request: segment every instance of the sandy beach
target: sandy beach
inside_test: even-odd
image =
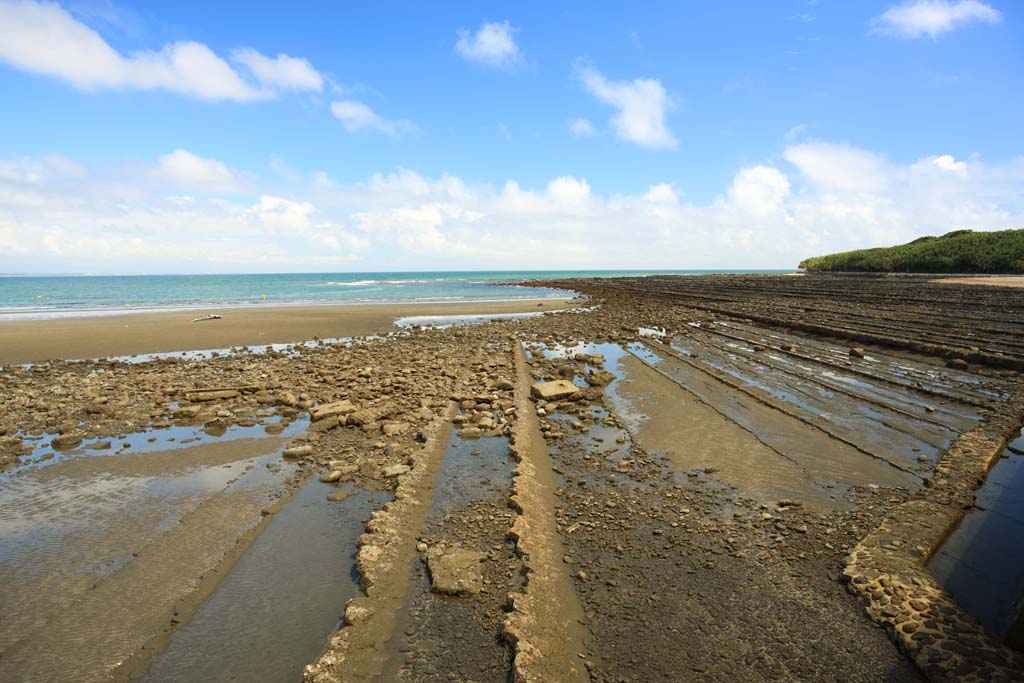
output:
[[[260,306],[178,311],[42,320],[0,320],[0,365],[60,359],[97,358],[101,357],[304,341],[316,338],[332,338],[385,333],[391,330],[396,319],[408,316],[421,316],[514,313],[557,310],[575,305],[574,301],[557,299],[450,303],[290,306]],[[209,314],[222,315],[220,320],[193,322],[195,317]]]
[[[987,276],[965,277],[942,278],[933,280],[932,282],[948,284],[973,285],[1007,287],[1019,288],[1024,287],[1024,276],[1007,276]]]
[[[404,335],[273,351],[129,363],[106,360],[5,367],[0,376],[0,590],[6,628],[0,630],[0,680],[104,683],[221,680],[322,683],[380,680],[431,683],[455,673],[467,680],[612,681],[688,679],[768,682],[799,680],[920,683],[970,668],[986,680],[1019,680],[1024,672],[1017,597],[1024,592],[1017,516],[1024,423],[1024,291],[932,283],[926,279],[807,274],[581,279],[559,283],[596,303],[581,310],[569,300],[491,304],[224,309],[221,320],[193,324],[194,312],[0,324],[7,361],[224,347],[388,331],[397,316],[572,309],[537,317],[412,330]]]

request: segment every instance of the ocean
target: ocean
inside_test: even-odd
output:
[[[565,291],[510,284],[525,279],[561,279],[573,277],[607,277],[653,274],[703,274],[715,272],[790,272],[778,271],[681,270],[677,271],[516,271],[278,274],[115,276],[0,276],[0,320],[95,316],[127,312],[151,312],[177,309],[200,310],[205,308],[268,305],[303,305],[418,302],[429,303],[505,300],[564,297]]]

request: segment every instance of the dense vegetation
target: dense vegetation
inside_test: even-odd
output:
[[[959,230],[937,237],[923,237],[906,244],[892,247],[865,249],[810,258],[800,262],[799,267],[811,271],[938,273],[1005,273],[1024,272],[1024,229],[988,232],[977,232],[970,230]]]

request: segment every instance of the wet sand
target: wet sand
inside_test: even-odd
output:
[[[516,313],[557,310],[572,306],[574,302],[568,299],[557,299],[437,304],[391,304],[320,306],[277,306],[194,310],[63,319],[0,321],[0,365],[58,359],[73,359],[219,348],[305,341],[315,337],[332,338],[385,333],[391,330],[396,319],[407,316]],[[221,320],[193,322],[194,318],[211,313],[221,315]]]
[[[979,285],[1009,287],[1019,288],[1024,286],[1024,276],[980,276],[976,277],[941,278],[931,281],[942,284]]]

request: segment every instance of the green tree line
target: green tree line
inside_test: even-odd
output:
[[[899,246],[858,250],[808,258],[799,264],[800,268],[812,271],[936,273],[1024,273],[1024,228],[989,232],[978,232],[971,230],[957,230],[938,237],[927,236]]]

